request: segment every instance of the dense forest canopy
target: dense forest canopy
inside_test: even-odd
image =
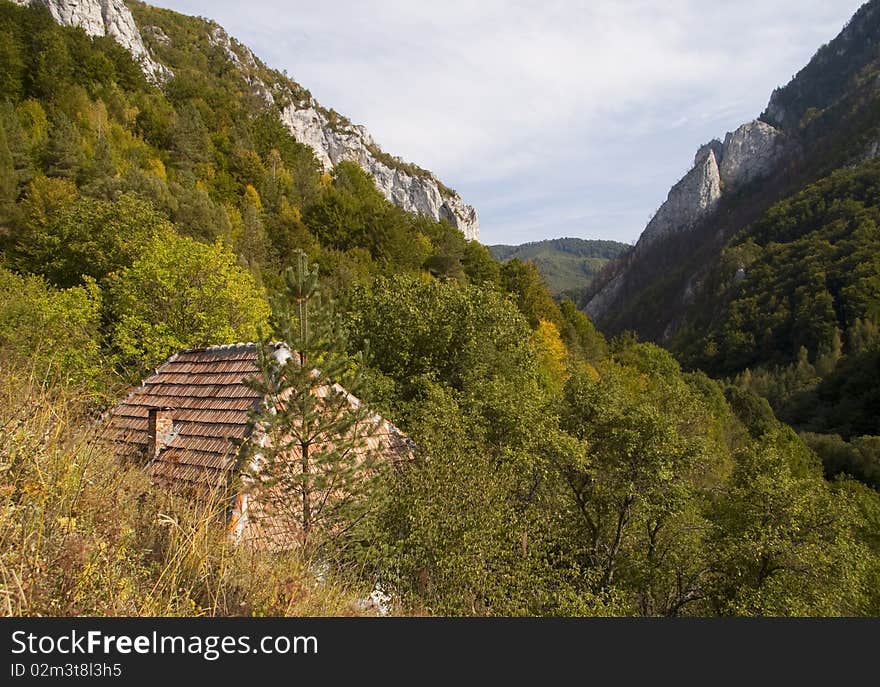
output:
[[[358,368],[365,401],[408,433],[418,448],[414,464],[373,484],[366,510],[340,530],[313,535],[323,561],[364,589],[380,583],[404,612],[475,615],[852,615],[880,613],[880,503],[877,492],[843,476],[829,482],[814,451],[752,390],[683,370],[669,352],[625,335],[609,342],[570,301],[556,302],[534,264],[515,259],[502,264],[447,223],[409,215],[385,200],[362,169],[347,162],[324,174],[309,149],[293,139],[266,101],[252,97],[242,72],[209,39],[210,23],[145,6],[133,6],[139,20],[161,28],[168,41],[158,55],[174,72],[162,87],[150,85],[127,53],[110,40],[55,25],[45,10],[0,3],[0,215],[0,367],[4,399],[0,412],[1,498],[7,510],[0,561],[33,579],[10,613],[219,613],[340,612],[333,594],[316,606],[299,603],[277,558],[250,565],[248,576],[220,573],[218,557],[197,558],[182,519],[160,531],[152,508],[164,498],[128,472],[111,483],[117,464],[84,459],[96,417],[149,368],[179,349],[271,336],[280,323],[268,305],[282,290],[284,270],[303,252],[318,267],[326,317],[346,333],[329,369]],[[808,220],[768,244],[772,227],[743,243],[751,272],[783,250],[822,250],[821,272],[841,275],[834,283],[798,273],[808,288],[832,288],[859,303],[872,288],[826,238],[811,239]],[[877,326],[845,309],[802,314],[797,303],[779,307],[792,326],[778,330],[798,345],[797,317],[809,318],[806,344],[834,353],[834,334],[870,341]],[[856,237],[876,230],[870,196],[853,191]],[[808,198],[790,211],[818,217],[838,210],[813,208]],[[25,555],[13,544],[30,535],[41,544]],[[844,393],[828,376],[826,393]],[[750,338],[736,352],[748,361]],[[763,319],[748,325],[763,337]]]

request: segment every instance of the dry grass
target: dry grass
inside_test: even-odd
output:
[[[328,615],[362,615],[354,590],[336,579],[318,579],[307,562],[297,552],[275,555],[233,546],[225,536],[221,518],[214,507],[193,504],[153,488],[138,467],[122,465],[107,448],[94,441],[96,425],[88,416],[89,399],[70,390],[45,388],[33,375],[0,366],[0,612],[8,616],[68,615],[129,616]]]

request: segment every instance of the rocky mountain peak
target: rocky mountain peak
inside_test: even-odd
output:
[[[729,193],[754,180],[769,174],[786,151],[785,138],[781,131],[764,121],[753,120],[726,134],[723,143],[716,138],[698,148],[692,169],[670,190],[666,200],[651,219],[636,244],[635,254],[643,253],[647,246],[671,234],[689,231],[714,211],[723,194]],[[625,286],[626,273],[625,268],[603,286],[586,305],[586,310],[593,318],[601,318],[614,304]]]

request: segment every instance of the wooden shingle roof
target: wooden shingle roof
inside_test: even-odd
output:
[[[236,344],[202,349],[187,350],[174,355],[111,411],[106,437],[115,443],[120,454],[137,457],[146,455],[150,441],[148,430],[148,416],[150,408],[168,408],[174,423],[174,435],[157,457],[147,465],[152,478],[160,484],[177,487],[219,488],[236,459],[239,441],[251,434],[250,412],[261,402],[260,396],[245,385],[242,380],[257,374],[257,349],[255,344]]]
[[[105,437],[115,444],[118,454],[130,457],[149,459],[147,470],[155,483],[183,491],[224,489],[239,454],[241,441],[249,437],[253,429],[250,414],[263,400],[258,393],[248,388],[244,380],[258,374],[256,343],[243,343],[208,348],[185,350],[171,357],[111,411]],[[378,430],[368,441],[371,449],[377,449],[390,461],[396,463],[412,450],[412,442],[395,427],[377,416]],[[173,422],[173,431],[157,457],[147,456],[151,444],[147,418],[151,408],[167,409]],[[359,406],[360,401],[348,393],[349,402]]]

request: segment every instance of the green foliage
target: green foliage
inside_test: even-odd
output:
[[[111,278],[107,299],[111,320],[110,343],[122,360],[131,366],[129,375],[152,367],[179,350],[256,339],[258,328],[267,326],[269,311],[263,290],[257,286],[253,278],[239,267],[230,249],[222,244],[206,245],[185,237],[158,235],[151,240],[139,258]]]
[[[557,296],[582,292],[606,264],[629,249],[629,245],[613,241],[587,240],[572,238],[561,238],[528,243],[517,246],[495,245],[489,247],[491,254],[498,260],[505,262],[515,258],[534,263],[553,294]]]
[[[151,237],[171,235],[172,228],[165,218],[154,211],[151,205],[130,195],[122,195],[118,201],[99,201],[85,198],[74,200],[75,192],[71,186],[49,180],[37,179],[29,186],[28,197],[24,203],[25,217],[19,228],[11,234],[10,261],[18,270],[42,275],[55,284],[64,287],[80,284],[85,277],[101,280],[111,273],[129,266],[144,249]]]
[[[259,430],[258,439],[247,445],[250,469],[245,471],[245,481],[259,488],[253,499],[262,503],[262,509],[252,508],[254,518],[261,512],[269,530],[287,528],[290,536],[302,537],[304,545],[315,547],[338,532],[341,521],[353,519],[352,510],[363,505],[364,492],[377,467],[378,452],[369,443],[379,428],[366,405],[352,403],[348,393],[359,393],[360,376],[351,374],[349,360],[344,356],[345,342],[334,314],[320,299],[317,265],[309,266],[305,253],[298,253],[296,265],[285,273],[285,292],[273,300],[274,329],[287,349],[265,337],[259,346],[258,375],[248,383],[265,399],[252,418]]]
[[[870,483],[877,475],[878,213],[880,163],[866,164],[831,175],[769,210],[729,244],[717,270],[691,242],[650,267],[635,307],[646,322],[694,264],[711,267],[706,286],[675,347],[688,364],[737,378],[724,386],[700,372],[683,372],[669,353],[624,335],[610,345],[570,300],[557,305],[541,274],[543,256],[579,280],[625,247],[564,240],[532,247],[501,265],[449,223],[411,215],[390,204],[359,166],[345,162],[324,176],[311,150],[295,140],[277,117],[278,108],[310,98],[308,92],[251,57],[209,22],[134,2],[130,5],[150,49],[174,74],[161,88],[148,84],[134,60],[111,39],[56,25],[44,9],[0,4],[0,194],[2,263],[18,272],[0,271],[0,344],[4,361],[27,361],[50,381],[71,377],[97,387],[112,377],[103,354],[130,380],[181,348],[255,339],[269,330],[270,312],[265,293],[274,294],[274,333],[298,353],[286,364],[264,340],[262,390],[286,401],[256,418],[278,441],[299,443],[300,461],[265,473],[303,529],[328,533],[320,553],[338,569],[348,566],[366,586],[379,581],[407,611],[488,615],[877,614],[880,600],[880,507],[876,493],[846,480],[824,481],[815,454],[821,454],[829,477],[844,471]],[[46,538],[59,547],[14,564],[41,581],[30,597],[37,612],[231,612],[229,602],[258,613],[284,609],[274,592],[237,583],[242,569],[215,564],[235,557],[176,521],[174,534],[161,534],[127,510],[117,515],[128,535],[113,538],[91,515],[71,526],[73,512],[42,496],[14,514],[16,537],[50,534],[60,516],[77,538]],[[340,455],[360,441],[359,420],[341,393],[319,394],[337,380],[353,392],[362,380],[364,400],[406,431],[419,447],[413,464],[362,483],[363,469]],[[56,586],[42,571],[74,541],[101,565],[64,564]],[[358,507],[321,510],[334,479]],[[318,287],[341,302],[342,328],[314,299]],[[131,600],[145,588],[134,580],[151,580],[161,605]],[[807,133],[827,124],[827,107],[814,102]],[[77,475],[79,450],[49,452]],[[813,432],[802,439],[779,423],[773,411]],[[145,490],[119,484],[120,504],[134,503]],[[278,588],[288,569],[283,560],[268,580]],[[255,78],[267,85],[275,104],[252,89]],[[112,502],[108,494],[89,491],[90,504]],[[352,125],[336,113],[326,113],[340,130]],[[124,553],[108,560],[104,540]],[[391,167],[424,174],[384,156]],[[732,220],[711,235],[742,227]],[[156,564],[171,572],[155,582]],[[57,474],[34,462],[34,474]],[[264,573],[274,561],[254,562]]]
[[[839,447],[840,438],[880,434],[878,388],[877,322],[880,305],[880,263],[877,258],[880,241],[878,194],[880,190],[880,166],[872,162],[834,172],[767,210],[761,218],[730,242],[709,281],[708,294],[688,316],[689,324],[680,331],[673,344],[687,362],[717,374],[735,374],[738,386],[767,399],[780,418],[812,436],[811,443],[827,461],[826,470],[830,476],[844,469],[864,479],[868,473],[856,447]]]
[[[509,400],[496,398],[484,391],[481,398],[477,387],[496,379],[501,387],[518,385],[523,393],[535,382],[532,366],[529,328],[519,312],[496,291],[482,288],[399,276],[376,281],[371,288],[358,287],[351,300],[349,326],[354,348],[368,351],[370,366],[395,381],[395,399],[409,400],[421,393],[422,380],[435,380],[471,399],[471,403],[496,402],[503,404],[496,412],[510,412]]]
[[[491,251],[477,241],[468,241],[465,246],[460,261],[464,272],[470,282],[479,285],[500,285],[500,267],[498,263],[493,257]]]
[[[706,435],[694,428],[707,425],[711,417],[680,376],[645,376],[635,369],[613,363],[600,366],[598,378],[575,373],[566,388],[566,407],[561,426],[585,445],[582,455],[561,455],[555,458],[575,504],[585,563],[600,572],[598,583],[604,590],[616,583],[631,595],[633,604],[644,614],[674,614],[687,611],[687,606],[700,599],[706,563],[702,556],[701,538],[708,528],[700,511],[701,491],[722,477],[723,464],[712,453]]]
[[[605,339],[585,314],[577,308],[571,300],[564,300],[559,305],[563,323],[561,332],[564,340],[573,354],[588,361],[598,361],[608,356],[608,347]]]
[[[880,165],[869,163],[854,169],[841,170],[769,209],[762,219],[740,235],[727,249],[715,286],[714,303],[722,303],[699,336],[687,342],[680,336],[678,345],[697,363],[717,373],[729,373],[760,364],[790,363],[803,345],[812,356],[821,355],[834,346],[834,338],[860,321],[880,317],[880,263],[877,258],[880,241],[878,193],[880,189]],[[710,355],[705,354],[709,340],[715,342]],[[738,269],[744,270],[744,278],[734,278]]]
[[[322,244],[343,251],[361,247],[369,251],[371,258],[380,264],[392,265],[399,271],[417,270],[425,263],[432,251],[431,241],[421,231],[420,222],[385,199],[377,188],[373,180],[356,164],[343,161],[334,168],[332,182],[320,195],[314,204],[307,208],[303,216],[306,226]]]
[[[513,294],[518,307],[528,320],[532,327],[536,327],[541,320],[546,320],[561,326],[562,317],[558,306],[550,294],[536,266],[532,263],[522,261],[518,259],[512,259],[501,266],[501,279],[502,287],[505,291]]]
[[[739,453],[733,474],[723,497],[712,511],[711,518],[715,526],[710,544],[715,561],[710,596],[712,606],[717,613],[740,615],[852,615],[865,606],[865,575],[872,565],[871,551],[853,536],[860,521],[845,494],[836,493],[815,473],[804,474],[792,464],[771,434],[756,447]]]
[[[0,356],[10,362],[21,364],[26,360],[40,378],[55,383],[68,382],[93,386],[99,383],[101,375],[100,334],[101,292],[93,280],[87,280],[84,286],[57,290],[46,284],[44,280],[35,276],[24,277],[0,268]]]
[[[810,448],[821,458],[826,476],[830,478],[843,474],[851,476],[871,486],[875,489],[880,489],[880,436],[867,436],[855,437],[849,443],[836,434],[829,435],[805,432],[801,436]]]

